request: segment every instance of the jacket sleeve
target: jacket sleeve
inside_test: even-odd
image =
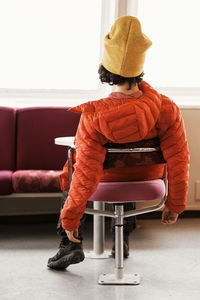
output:
[[[185,130],[182,116],[179,109],[175,103],[171,102],[171,104],[166,105],[167,110],[160,113],[160,119],[158,123],[159,129],[160,146],[164,157],[167,162],[168,178],[168,195],[165,204],[171,212],[175,212],[179,214],[184,211],[186,204],[188,188],[189,168],[189,153]]]
[[[75,143],[76,151],[76,162],[74,166],[74,171],[72,175],[72,179],[70,189],[64,206],[61,215],[62,227],[66,230],[74,230],[78,228],[80,223],[80,220],[85,211],[87,201],[90,197],[96,190],[98,184],[102,176],[103,170],[103,163],[105,159],[106,151],[106,148],[102,146],[107,142],[107,139],[93,128],[91,120],[88,117],[88,115],[83,113],[81,116],[79,124],[76,135]]]

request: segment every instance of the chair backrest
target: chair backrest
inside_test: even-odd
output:
[[[144,165],[161,164],[165,164],[166,162],[160,149],[160,142],[158,138],[153,138],[155,139],[144,140],[137,142],[120,144],[116,143],[108,143],[104,145],[108,150],[103,166],[104,169],[119,168],[134,166]]]
[[[103,164],[103,169],[122,168],[133,166],[161,164],[165,164],[166,162],[160,149],[160,142],[158,138],[153,138],[155,139],[144,140],[137,142],[117,144],[119,143],[108,143],[104,145],[108,150]],[[72,165],[72,151],[76,151],[74,147],[68,147],[68,166],[69,185],[70,187],[73,170]],[[166,176],[166,166],[163,177],[164,179]]]

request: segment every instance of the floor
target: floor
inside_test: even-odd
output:
[[[99,260],[85,259],[82,263],[70,266],[64,271],[51,270],[46,267],[47,259],[56,253],[59,239],[55,232],[55,224],[22,224],[0,225],[0,300],[7,300],[63,300],[94,300],[112,299],[119,300],[127,299],[142,300],[174,300],[185,299],[196,300],[200,298],[200,219],[180,219],[176,225],[162,225],[158,219],[152,220],[139,220],[137,228],[131,235],[131,250],[130,257],[124,261],[126,273],[139,273],[141,277],[141,284],[137,286],[102,286],[97,283],[99,273],[113,272],[114,262],[112,258]],[[87,251],[92,248],[92,224],[88,222],[83,248]],[[111,249],[111,235],[107,223],[106,232],[106,248]]]

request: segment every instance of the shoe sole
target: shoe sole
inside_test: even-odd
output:
[[[74,264],[80,263],[80,262],[84,260],[85,256],[84,253],[80,253],[79,251],[78,255],[76,252],[74,252],[67,255],[66,255],[55,261],[51,261],[47,266],[50,268],[55,269],[62,270],[66,269],[69,265]]]

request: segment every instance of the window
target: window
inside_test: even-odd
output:
[[[97,70],[100,56],[101,0],[77,0],[73,1],[59,0],[8,0],[0,2],[1,53],[0,60],[0,84],[1,88],[62,89],[96,89],[98,86]]]
[[[141,22],[143,32],[154,42],[147,52],[146,62],[144,67],[145,79],[155,86],[159,87],[200,88],[200,78],[199,74],[200,68],[200,61],[199,57],[200,49],[200,40],[198,34],[198,30],[200,27],[200,21],[199,14],[200,4],[199,0],[169,0],[165,1],[155,0],[138,0],[138,16]]]
[[[7,103],[15,104],[20,103],[26,104],[28,93],[37,99],[35,103],[39,101],[44,104],[51,100],[52,97],[57,99],[56,104],[61,103],[61,98],[82,98],[83,93],[87,99],[87,95],[91,96],[94,92],[101,91],[98,75],[98,68],[102,54],[103,38],[109,29],[110,21],[109,6],[106,0],[28,0],[8,0],[4,1],[0,1],[0,37],[1,41],[0,70],[0,92],[7,97]],[[9,99],[18,97],[22,99],[13,101]],[[0,106],[3,100],[0,98]],[[44,98],[41,102],[39,98]],[[111,1],[113,6],[114,1]],[[45,100],[44,93],[47,99]]]

